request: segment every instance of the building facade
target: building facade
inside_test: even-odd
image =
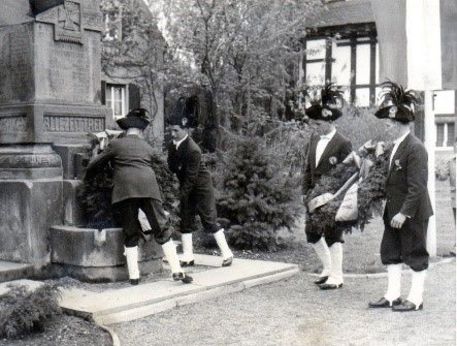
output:
[[[379,48],[375,18],[370,0],[340,0],[336,1],[327,1],[327,9],[317,18],[307,23],[307,36],[304,42],[304,48],[307,52],[302,57],[299,80],[308,85],[321,85],[331,82],[345,89],[345,100],[359,107],[376,106],[380,90],[379,86],[383,81],[379,80]],[[452,151],[456,135],[455,120],[455,91],[439,91],[435,91],[434,104],[436,140],[436,151]]]

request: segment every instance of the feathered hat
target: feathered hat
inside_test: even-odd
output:
[[[323,88],[320,93],[320,98],[316,98],[309,100],[311,106],[305,110],[306,115],[311,119],[327,121],[333,121],[339,118],[342,114],[341,108],[342,104],[343,92],[334,85],[335,84],[330,83]]]
[[[150,112],[143,108],[137,108],[131,110],[125,117],[121,118],[116,121],[120,128],[124,130],[134,127],[143,130],[150,124],[150,117],[146,114]]]
[[[415,107],[419,102],[419,98],[413,90],[406,90],[400,85],[390,81],[387,81],[381,84],[383,90],[380,95],[383,100],[378,111],[374,114],[377,118],[384,119],[388,118],[394,120],[404,123],[408,123],[414,121],[415,117]]]

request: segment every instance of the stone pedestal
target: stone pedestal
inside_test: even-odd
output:
[[[128,274],[125,262],[122,228],[110,228],[102,230],[87,228],[64,226],[52,226],[51,233],[52,261],[59,275],[65,275],[74,277],[84,281],[115,281],[128,279]],[[160,246],[154,240],[148,241],[140,241],[139,248],[139,254],[140,270],[142,275],[160,271],[162,268],[161,261],[163,254]]]
[[[63,219],[62,206],[63,202],[62,193],[62,170],[60,157],[53,151],[50,145],[13,145],[11,146],[0,146],[0,232],[2,241],[0,243],[0,259],[9,261],[26,262],[40,265],[49,262],[49,225],[62,223]]]

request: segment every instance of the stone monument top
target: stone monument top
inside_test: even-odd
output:
[[[86,133],[102,131],[106,128],[110,110],[101,105],[101,44],[102,18],[98,0],[5,0],[0,4],[0,144],[36,143],[77,144],[86,142]]]

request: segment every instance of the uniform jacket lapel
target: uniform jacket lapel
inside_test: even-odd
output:
[[[317,169],[321,164],[323,162],[329,158],[329,155],[332,149],[337,143],[339,139],[339,135],[340,134],[336,133],[335,134],[328,143],[323,152],[320,159],[316,167]],[[316,148],[317,146],[317,141],[316,143]]]
[[[395,160],[399,159],[402,155],[404,151],[407,147],[407,145],[411,139],[411,133],[409,133],[400,144],[397,149],[392,159],[389,167],[387,179],[389,179],[390,176],[393,169],[393,167],[395,164]]]

